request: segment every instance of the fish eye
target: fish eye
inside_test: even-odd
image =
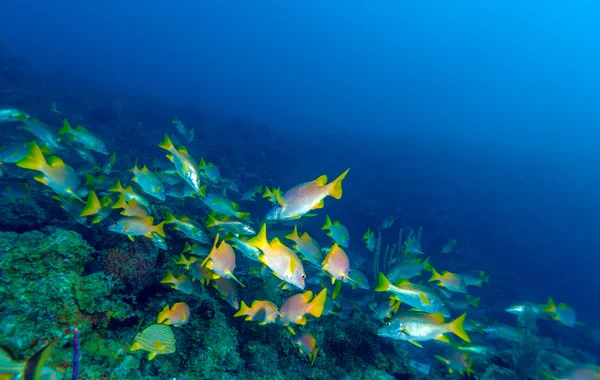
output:
[[[302,274],[301,277],[303,279],[307,278],[306,277],[306,274]]]
[[[233,300],[236,301],[237,301],[237,297],[235,296],[233,296]]]
[[[386,322],[386,326],[391,326],[391,323],[390,322]]]

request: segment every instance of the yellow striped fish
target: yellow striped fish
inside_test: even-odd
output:
[[[152,360],[157,354],[167,354],[174,353],[176,350],[175,344],[176,340],[171,328],[170,326],[155,323],[136,335],[135,339],[130,351],[141,350],[149,351],[148,360]]]

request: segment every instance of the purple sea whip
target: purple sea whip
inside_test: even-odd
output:
[[[73,360],[73,369],[72,380],[77,380],[78,374],[80,349],[79,340],[79,332],[77,328],[75,327],[73,333],[74,331],[73,345],[74,343]]]

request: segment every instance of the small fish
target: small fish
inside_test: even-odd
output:
[[[369,229],[368,229],[363,238],[368,249],[372,252],[375,250],[376,244],[376,238],[374,232]]]
[[[401,301],[423,312],[432,313],[440,312],[446,317],[450,315],[449,312],[440,296],[433,290],[425,286],[411,283],[407,280],[403,280],[396,285],[393,285],[381,272],[379,275],[379,283],[375,290],[377,292],[382,292],[387,291],[391,292]]]
[[[17,121],[17,117],[21,116],[22,114],[24,118],[28,119],[30,115],[27,115],[23,112],[17,109],[11,108],[7,108],[5,109],[0,109],[0,123],[13,122]]]
[[[172,169],[167,170],[163,170],[158,173],[163,184],[167,187],[171,187],[175,185],[184,183],[190,188],[191,188],[179,175],[176,170]],[[153,162],[153,168],[157,165],[155,159]],[[157,166],[162,166],[161,164]],[[194,194],[196,193],[194,190]]]
[[[151,239],[150,240],[152,241],[153,245],[160,249],[167,250],[168,250],[168,247],[166,242],[166,238],[161,236],[153,231]]]
[[[209,182],[214,184],[218,184],[220,180],[220,172],[219,168],[215,166],[212,162],[206,163],[203,157],[200,161],[199,168],[202,172],[204,178]]]
[[[244,256],[254,261],[259,262],[261,261],[257,258],[261,253],[260,249],[257,248],[247,243],[248,242],[235,237],[230,240],[234,243],[232,246],[241,252],[243,256]]]
[[[246,191],[242,194],[241,199],[245,201],[253,201],[256,194],[261,193],[262,191],[262,185],[258,186],[255,186]]]
[[[577,323],[577,319],[576,312],[570,307],[564,303],[559,303],[557,307],[551,297],[549,298],[547,306],[544,309],[544,311],[551,314],[553,319],[559,322],[568,327],[574,327]]]
[[[462,352],[468,352],[476,355],[487,356],[491,356],[495,355],[496,351],[495,347],[487,345],[471,344],[453,344],[452,346],[453,348]]]
[[[149,195],[161,201],[166,200],[164,186],[162,182],[158,176],[153,172],[149,170],[145,165],[140,170],[137,166],[137,161],[134,167],[130,170],[134,176],[132,180],[133,182],[137,183],[142,190]]]
[[[168,135],[165,135],[164,141],[158,146],[170,152],[167,157],[173,164],[177,172],[183,180],[189,184],[196,192],[202,196],[205,196],[205,188],[201,188],[201,175],[196,162],[189,154],[186,148],[182,146],[178,149],[175,148]]]
[[[239,210],[239,205],[236,203],[230,200],[225,196],[221,194],[208,194],[203,197],[199,199],[210,208],[217,213],[222,215],[235,217],[239,219],[247,220],[250,215],[249,213],[241,212]]]
[[[225,216],[217,216],[214,210],[208,217],[206,223],[206,227],[210,229],[215,227],[222,231],[233,233],[235,236],[244,235],[255,235],[256,231],[249,224],[242,220],[236,218]]]
[[[175,128],[180,134],[183,137],[187,139],[188,138],[188,134],[187,129],[182,121],[175,117],[172,121],[173,124]]]
[[[134,343],[130,349],[130,351],[140,350],[149,351],[148,360],[152,360],[157,354],[167,354],[174,353],[176,350],[175,342],[176,343],[175,337],[172,330],[169,326],[162,324],[155,324],[150,326],[135,336]]]
[[[174,229],[181,232],[189,238],[198,242],[206,244],[210,244],[210,239],[208,234],[205,230],[203,226],[199,223],[191,219],[186,216],[180,216],[179,219],[175,218],[170,212],[168,212],[165,220],[165,224],[174,224]]]
[[[24,126],[23,128],[35,136],[45,145],[54,152],[66,149],[61,143],[61,139],[59,135],[57,135],[55,131],[47,125],[34,118],[30,118],[23,113],[22,113],[15,117],[16,120],[23,122]]]
[[[330,230],[327,234],[329,236],[341,247],[347,248],[349,243],[349,233],[346,227],[338,221],[332,222],[328,215],[326,215],[326,221],[321,230]]]
[[[257,321],[261,325],[271,324],[277,322],[279,316],[279,312],[277,307],[274,303],[267,301],[256,300],[252,302],[250,308],[242,301],[238,312],[233,316],[235,317],[246,316],[245,321]]]
[[[396,265],[392,267],[387,277],[393,283],[398,281],[402,279],[409,280],[414,277],[421,275],[422,270],[426,270],[430,271],[431,267],[429,263],[429,258],[426,258],[424,261],[418,258],[413,260],[403,261]]]
[[[444,363],[448,366],[448,370],[450,374],[457,372],[462,375],[466,372],[469,377],[471,376],[472,372],[472,360],[469,360],[468,353],[454,351],[449,357],[449,360],[439,355],[434,355],[434,357]]]
[[[446,254],[452,252],[453,248],[456,244],[458,242],[454,239],[450,239],[443,247],[442,246],[441,253]]]
[[[464,328],[465,313],[451,322],[447,323],[444,322],[444,316],[440,313],[427,314],[427,313],[410,312],[395,316],[382,327],[378,331],[378,335],[395,339],[408,341],[422,348],[419,342],[434,340],[439,340],[448,343],[449,339],[443,334],[452,333],[467,342],[471,341]]]
[[[212,272],[207,268],[201,265],[201,261],[194,261],[189,268],[190,273],[193,279],[203,284],[208,284],[212,276]]]
[[[271,190],[268,186],[265,186],[265,190],[263,194],[262,193],[262,198],[267,198],[271,203],[276,204],[277,204],[277,197],[276,193],[281,191],[279,190],[281,189],[275,189]]]
[[[101,222],[109,216],[112,211],[111,202],[112,204],[112,199],[109,197],[103,197],[102,200],[99,199],[93,190],[88,193],[87,201],[80,214],[82,217],[95,215],[93,219],[92,224],[96,224]]]
[[[463,279],[457,274],[445,271],[440,274],[434,269],[432,267],[432,275],[428,282],[438,281],[438,286],[441,286],[452,292],[465,293],[467,292],[467,287]]]
[[[181,265],[185,266],[186,270],[189,270],[191,265],[198,261],[199,260],[195,257],[186,258],[184,254],[182,253],[181,253],[178,261],[174,263],[177,265]]]
[[[20,144],[15,144],[7,146],[3,146],[0,150],[0,163],[15,163],[27,156],[29,152],[30,148],[30,143],[18,143]],[[50,153],[49,151],[44,153]]]
[[[89,164],[93,166],[97,165],[98,163],[93,155],[88,150],[77,147],[74,147],[75,152],[77,153],[82,160]]]
[[[145,236],[151,239],[153,232],[163,237],[166,237],[163,229],[164,221],[157,225],[153,225],[154,218],[150,216],[143,217],[141,216],[128,216],[120,219],[111,225],[107,230],[125,235],[127,235],[132,242],[136,236]]]
[[[183,199],[187,197],[196,198],[196,192],[190,185],[185,182],[181,182],[183,183],[178,183],[173,185],[166,190],[165,195],[176,198]]]
[[[67,212],[76,222],[88,228],[92,226],[91,225],[86,217],[79,216],[81,215],[84,205],[84,204],[77,200],[72,198],[57,195],[52,197],[54,199],[60,202],[61,208]]]
[[[413,237],[411,237],[406,240],[405,245],[404,254],[424,254],[421,249],[423,249],[419,240]]]
[[[97,176],[99,177],[95,177],[88,173],[86,173],[85,176],[86,180],[84,186],[96,189],[104,190],[110,187],[115,183],[115,179],[102,175]]]
[[[129,202],[126,201],[126,197],[125,192],[121,192],[119,196],[118,200],[113,204],[112,209],[123,209],[120,215],[127,216],[136,216],[145,217],[150,215],[148,208],[146,207],[135,199],[131,198]]]
[[[291,324],[295,324],[304,325],[306,322],[305,314],[309,314],[317,318],[321,317],[326,298],[327,289],[323,289],[317,296],[313,297],[313,291],[308,291],[292,296],[286,300],[279,310],[280,314],[280,318],[278,322],[283,326],[287,326]]]
[[[215,238],[212,250],[201,265],[206,267],[214,273],[213,278],[231,278],[242,286],[245,286],[234,276],[233,272],[236,266],[236,257],[233,248],[223,240],[220,245],[218,245],[219,235],[218,233]]]
[[[149,211],[150,204],[149,200],[140,194],[135,191],[132,186],[125,187],[124,189],[119,180],[114,185],[107,189],[111,192],[116,192],[124,194],[126,202],[130,202],[132,200],[136,200],[140,204],[147,208]]]
[[[311,366],[313,365],[319,350],[316,346],[316,339],[309,333],[304,333],[293,342],[298,346],[301,354],[306,353],[311,361]]]
[[[11,201],[18,200],[27,200],[30,196],[30,187],[29,183],[19,182],[11,182],[0,189],[0,194],[3,198]]]
[[[300,237],[298,231],[297,226],[294,226],[294,229],[292,233],[285,236],[285,238],[293,241],[294,243],[293,248],[300,253],[302,257],[312,264],[320,268],[321,268],[322,264],[322,253],[321,248],[318,242],[309,236],[306,232]]]
[[[51,104],[51,109],[49,110],[53,113],[60,114],[62,113],[57,109],[57,105],[56,102],[53,101]]]
[[[322,269],[328,273],[332,278],[332,284],[336,280],[345,282],[349,280],[350,270],[350,266],[349,259],[347,255],[343,249],[339,247],[336,242],[329,251],[327,255],[322,263]]]
[[[101,173],[107,176],[111,174],[113,166],[114,166],[116,159],[116,154],[114,151],[104,163],[101,169]]]
[[[72,139],[76,141],[84,147],[102,154],[109,155],[107,150],[104,142],[96,136],[90,131],[79,125],[73,130],[70,125],[66,119],[64,119],[63,127],[58,131],[62,135],[69,135]]]
[[[186,294],[201,293],[202,289],[200,282],[195,281],[190,277],[186,276],[185,274],[181,274],[176,277],[168,270],[167,273],[163,279],[159,282],[166,284],[170,284],[171,288],[182,292]]]
[[[171,325],[175,327],[180,327],[188,323],[190,314],[190,310],[188,305],[184,302],[179,302],[174,304],[170,309],[168,305],[158,314],[157,321],[160,324]]]
[[[327,196],[331,196],[336,199],[342,198],[342,181],[350,170],[348,169],[332,182],[327,183],[327,176],[323,175],[313,181],[300,184],[288,190],[282,195],[280,191],[274,192],[278,204],[273,207],[268,213],[266,217],[267,220],[289,220],[298,219],[312,210],[320,209],[324,207],[324,200]]]
[[[19,167],[32,170],[40,171],[43,175],[34,177],[34,179],[50,188],[59,195],[74,198],[83,202],[76,192],[79,185],[79,179],[75,171],[71,167],[67,165],[58,156],[51,156],[46,160],[39,147],[36,142],[31,142],[29,151],[27,156],[18,161],[16,164]]]
[[[475,308],[479,308],[480,304],[480,297],[472,297],[471,295],[467,294],[464,298],[460,299],[453,299],[449,304],[453,309],[462,310],[466,310],[470,306],[474,307]]]
[[[234,283],[228,280],[227,278],[220,277],[213,280],[213,287],[217,290],[222,298],[236,310],[238,310],[240,307],[239,295],[236,287]]]
[[[184,246],[183,252],[185,253],[188,252],[192,254],[197,256],[204,257],[208,256],[211,250],[211,246],[201,245],[195,243],[191,245],[187,242],[186,242]]]
[[[484,326],[482,329],[486,339],[500,339],[507,340],[515,342],[522,342],[524,335],[523,329],[503,324],[494,324],[492,325]]]
[[[380,228],[383,230],[391,228],[394,222],[398,217],[394,216],[387,216],[383,221]]]
[[[383,320],[388,319],[398,312],[401,301],[397,301],[392,299],[385,301],[381,302],[375,307],[371,307],[371,310],[373,310],[373,318],[379,320]]]
[[[350,280],[350,283],[353,289],[359,288],[360,289],[366,289],[364,290],[370,289],[370,287],[368,279],[366,275],[362,272],[355,268],[350,268],[349,273],[348,280]]]
[[[486,276],[484,271],[478,271],[474,272],[467,272],[463,274],[460,274],[464,281],[467,286],[482,286],[483,283],[489,284],[489,280],[490,276],[488,275]]]
[[[302,263],[296,254],[282,243],[278,238],[274,238],[271,242],[267,242],[266,224],[263,224],[258,234],[254,237],[248,240],[247,244],[256,247],[262,251],[258,258],[261,262],[270,268],[276,276],[287,283],[304,290],[306,275]]]

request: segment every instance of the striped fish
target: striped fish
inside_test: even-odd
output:
[[[157,354],[168,354],[176,352],[175,341],[175,337],[170,326],[155,323],[136,335],[135,339],[130,351],[141,350],[149,351],[148,360],[152,360]]]

